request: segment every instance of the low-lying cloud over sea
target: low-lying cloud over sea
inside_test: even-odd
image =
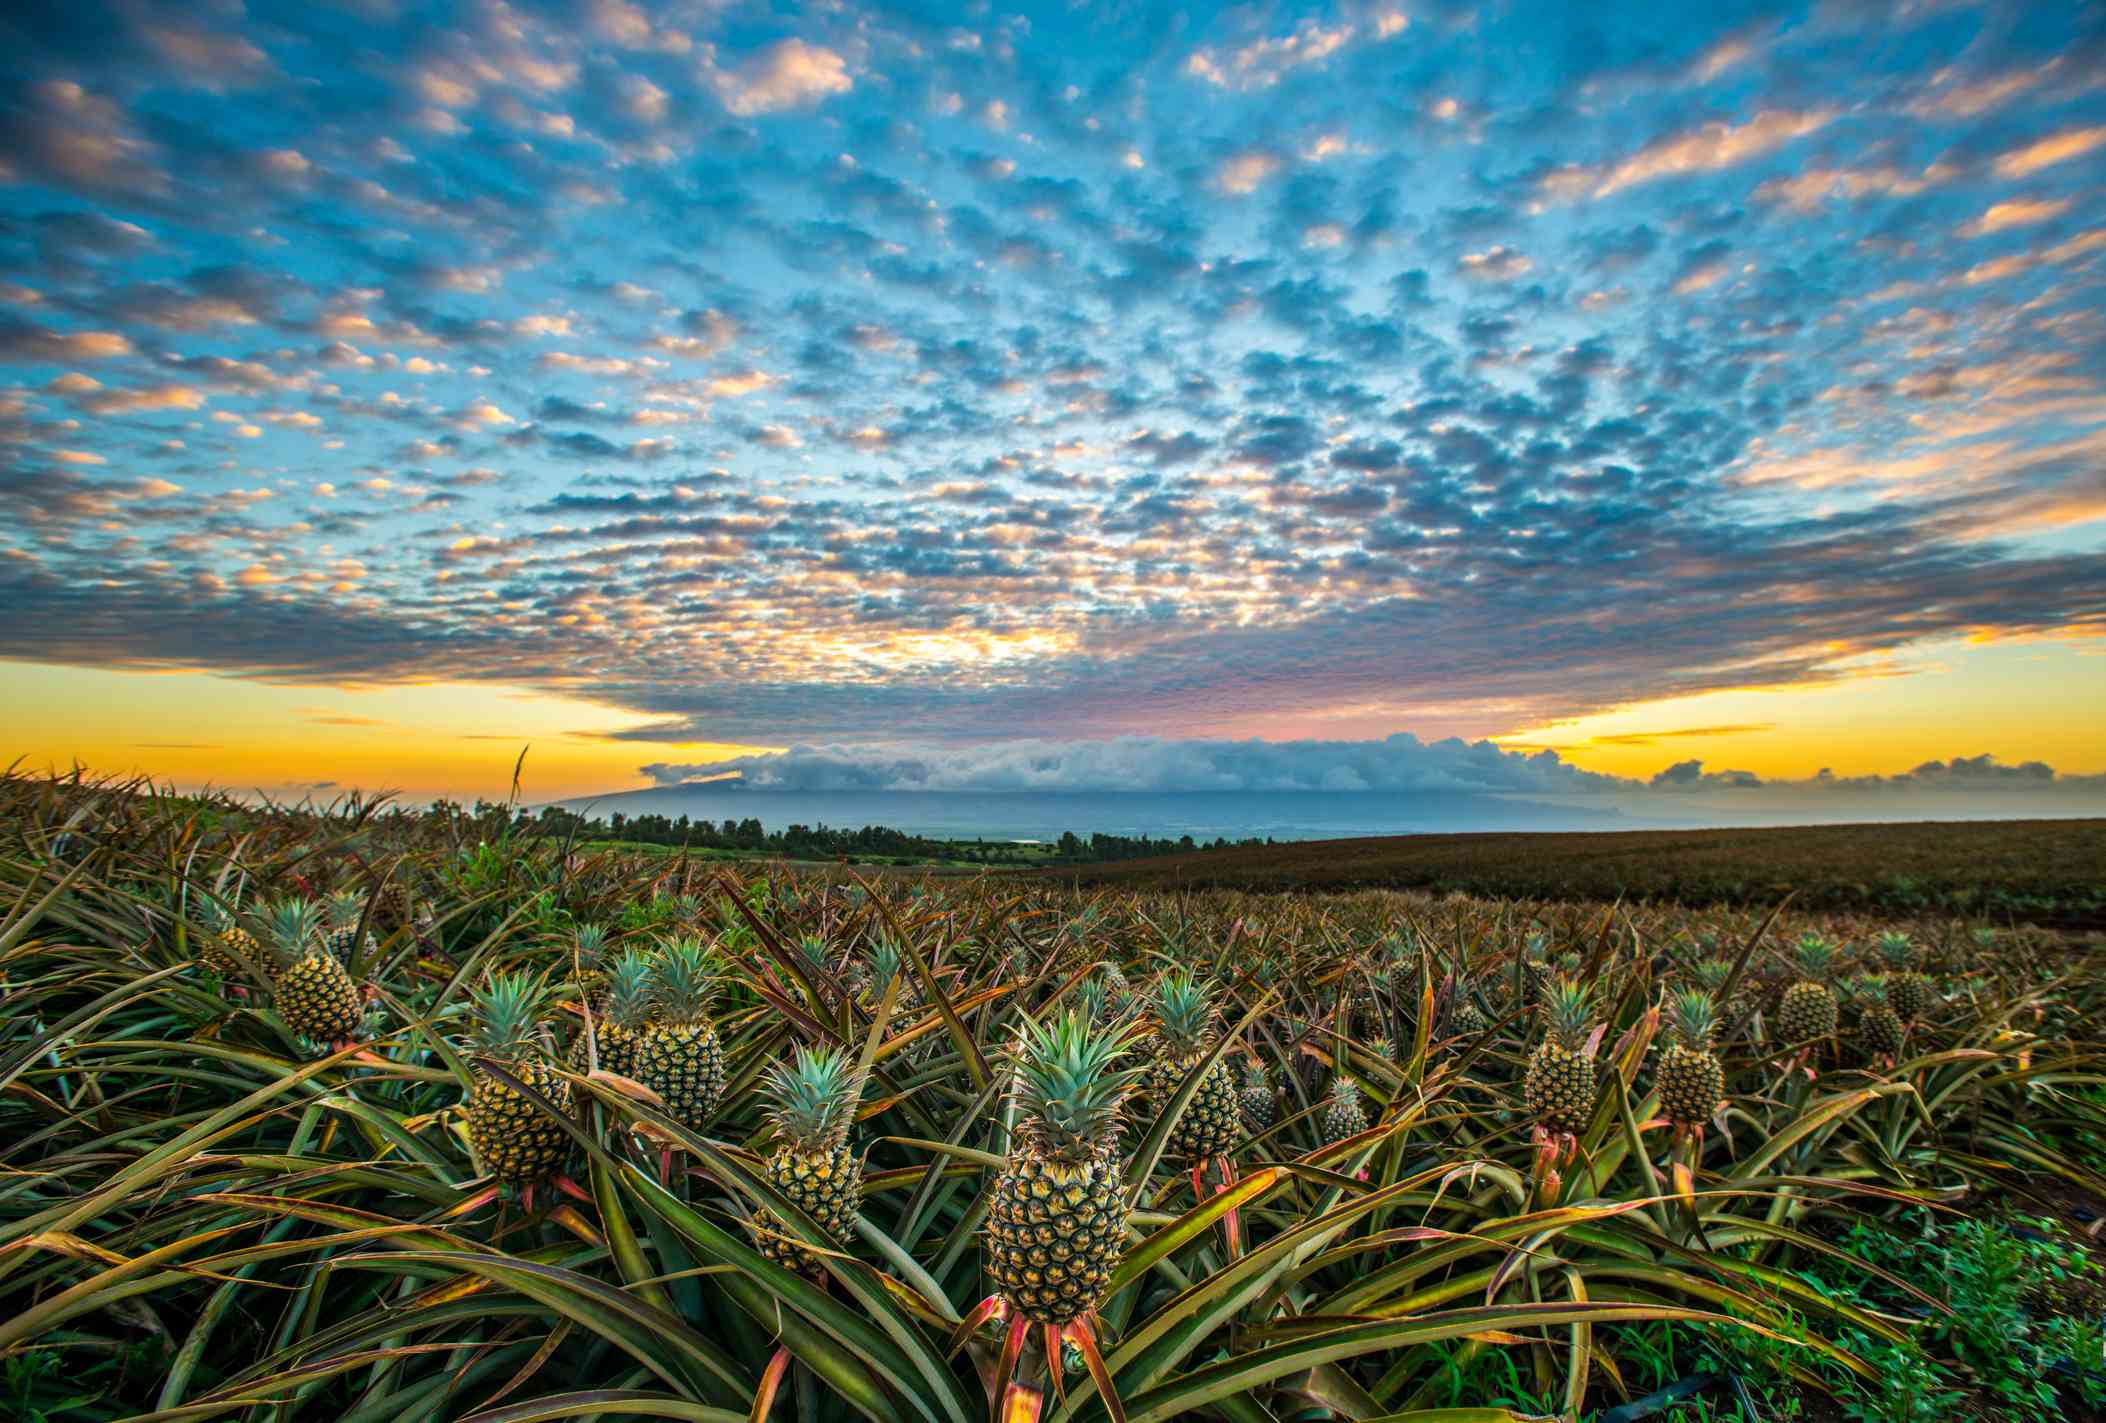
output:
[[[1430,742],[1401,734],[1370,741],[1181,740],[1146,736],[1074,741],[1030,740],[978,746],[814,745],[727,760],[644,765],[656,788],[569,802],[594,811],[759,819],[772,830],[791,823],[884,824],[919,833],[1039,839],[1062,832],[1296,838],[1433,831],[1590,829],[2106,815],[2106,776],[2064,776],[2040,761],[2008,765],[1989,755],[1955,756],[1893,775],[1772,780],[1690,759],[1643,781],[1585,771],[1549,751],[1522,752],[1454,738]]]

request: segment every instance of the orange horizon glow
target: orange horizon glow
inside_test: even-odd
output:
[[[697,764],[782,750],[782,745],[624,738],[655,719],[576,695],[481,683],[416,683],[355,687],[266,683],[195,671],[113,671],[15,662],[10,703],[0,715],[0,749],[26,769],[144,775],[175,787],[326,799],[354,788],[411,799],[504,799],[523,747],[522,796],[530,804],[655,785],[639,768],[655,760]],[[1769,780],[1805,780],[1826,767],[1839,775],[1896,774],[1928,761],[1988,753],[2007,763],[2042,760],[2064,774],[2106,773],[2106,648],[2096,637],[2045,637],[1960,642],[1844,662],[1830,681],[1649,699],[1575,718],[1531,723],[1490,707],[1468,713],[1483,724],[1459,734],[1520,752],[1548,749],[1582,769],[1642,780],[1677,762],[1699,758],[1710,770],[1747,770]],[[1263,740],[1374,737],[1412,728],[1413,715],[1367,708],[1342,710],[1335,719],[1297,717],[1236,734]]]

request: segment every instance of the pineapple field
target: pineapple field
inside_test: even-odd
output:
[[[2106,1205],[2106,963],[2090,943],[2008,918],[1873,918],[1764,906],[1497,899],[1393,889],[1266,893],[791,867],[581,845],[495,817],[347,800],[325,810],[242,809],[126,785],[15,775],[0,780],[0,1416],[30,1420],[779,1420],[944,1423],[1210,1419],[1225,1423],[2008,1419],[2105,1417]]]

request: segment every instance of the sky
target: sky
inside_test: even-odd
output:
[[[715,775],[946,785],[1169,775],[1176,784],[1394,784],[1397,777],[1633,786],[2006,784],[2098,794],[2106,742],[2106,11],[2088,4],[1149,6],[264,3],[28,2],[0,14],[0,758],[231,786],[503,795],[520,747],[545,798]]]

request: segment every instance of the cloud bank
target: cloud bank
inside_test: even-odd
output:
[[[808,792],[935,791],[1030,792],[1375,792],[1558,796],[1726,790],[1768,790],[1817,794],[1848,792],[2024,792],[2106,796],[2106,776],[2062,776],[2041,762],[2006,765],[1987,755],[1932,762],[1895,776],[1838,777],[1827,771],[1804,781],[1767,781],[1746,771],[1707,772],[1700,760],[1684,761],[1645,781],[1584,771],[1549,750],[1525,753],[1453,738],[1429,742],[1402,733],[1371,741],[1178,740],[1143,736],[1077,741],[1027,740],[980,746],[800,745],[781,753],[708,762],[647,764],[639,770],[660,787],[734,775],[754,789]]]

